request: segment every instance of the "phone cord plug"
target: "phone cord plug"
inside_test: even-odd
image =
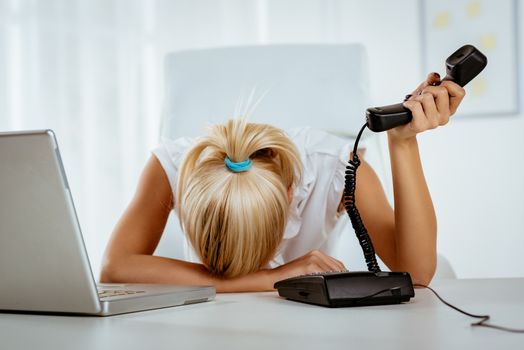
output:
[[[357,154],[357,149],[360,138],[367,124],[364,124],[359,133],[355,141],[352,157],[348,162],[345,172],[345,186],[343,198],[344,207],[350,218],[354,230],[360,245],[363,251],[367,266],[370,272],[379,272],[380,268],[378,265],[373,245],[356,206],[355,192],[356,186],[356,176],[357,170],[360,165],[360,160]]]

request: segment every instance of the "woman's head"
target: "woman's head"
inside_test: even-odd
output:
[[[289,205],[288,190],[298,181],[302,169],[299,155],[295,146],[282,130],[266,124],[247,123],[244,119],[232,119],[221,125],[213,125],[208,135],[202,138],[190,149],[181,166],[178,183],[175,206],[183,228],[196,251],[206,266],[212,273],[228,277],[234,277],[258,270],[270,260],[282,238],[286,223]],[[245,171],[235,172],[226,165],[226,156],[234,163],[251,160],[251,167]]]

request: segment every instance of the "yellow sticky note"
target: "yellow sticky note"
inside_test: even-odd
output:
[[[450,24],[451,20],[451,16],[449,12],[450,11],[442,11],[436,15],[433,21],[433,26],[438,29],[441,29],[446,27]]]
[[[475,18],[480,16],[481,14],[482,5],[480,0],[476,0],[468,3],[466,7],[466,11],[469,18]]]
[[[481,36],[480,41],[481,48],[487,51],[488,50],[494,50],[497,44],[497,36],[494,34],[489,33]]]
[[[487,82],[484,78],[480,77],[475,78],[471,83],[471,91],[474,96],[481,96],[486,95],[488,90],[488,86]]]

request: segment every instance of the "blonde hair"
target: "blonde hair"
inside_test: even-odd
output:
[[[175,206],[181,224],[193,247],[209,271],[216,275],[227,277],[243,275],[260,269],[271,259],[282,238],[287,219],[289,205],[288,196],[288,189],[299,181],[303,169],[296,146],[282,130],[267,124],[248,123],[243,119],[230,119],[223,125],[212,125],[208,135],[200,139],[188,152],[180,168]],[[227,155],[233,162],[241,162],[251,158],[252,166],[248,171],[235,173],[228,169],[224,162]]]

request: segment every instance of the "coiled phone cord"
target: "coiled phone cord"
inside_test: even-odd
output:
[[[355,191],[356,187],[356,172],[361,163],[357,154],[357,147],[362,134],[367,125],[367,122],[360,130],[355,141],[352,156],[348,162],[345,173],[345,188],[343,198],[345,209],[349,216],[359,242],[363,251],[367,266],[370,272],[380,272],[375,253],[371,240],[358,211],[356,207]],[[423,287],[428,289],[436,295],[438,299],[446,305],[468,316],[475,318],[481,318],[481,320],[470,325],[473,326],[487,327],[499,330],[516,333],[524,333],[524,329],[517,329],[486,323],[490,319],[490,315],[475,315],[462,310],[446,301],[434,290],[428,286],[420,284],[414,284],[414,286]],[[389,291],[393,293],[398,291],[400,287],[385,289],[360,299],[360,301],[364,300],[384,292]]]
[[[372,272],[379,272],[380,268],[377,262],[375,251],[368,233],[361,218],[358,210],[356,206],[355,190],[356,188],[356,174],[357,170],[360,165],[360,160],[357,154],[357,149],[360,138],[367,125],[367,122],[360,130],[355,141],[352,156],[346,167],[345,174],[345,188],[343,197],[343,201],[345,209],[350,218],[354,230],[360,245],[363,251],[365,260],[369,271]]]

